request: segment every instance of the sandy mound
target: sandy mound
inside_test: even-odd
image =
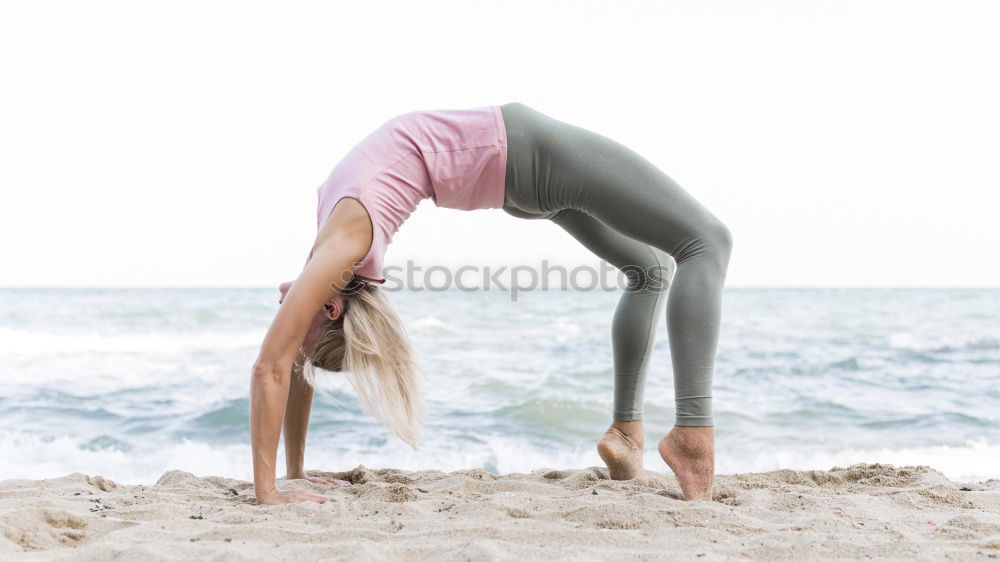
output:
[[[604,468],[573,470],[540,469],[529,474],[496,475],[477,469],[452,472],[357,468],[346,472],[316,473],[350,481],[351,486],[323,487],[304,481],[281,482],[283,488],[309,488],[334,498],[330,503],[257,507],[248,482],[218,477],[199,478],[182,471],[166,472],[154,486],[122,486],[101,477],[78,474],[40,481],[10,480],[0,482],[0,556],[53,559],[343,559],[420,559],[473,560],[565,558],[588,559],[861,558],[989,560],[1000,558],[1000,480],[958,485],[931,468],[872,464],[822,471],[779,471],[718,477],[712,502],[680,502],[674,477],[652,472],[632,481],[609,481]]]

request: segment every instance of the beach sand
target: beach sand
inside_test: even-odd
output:
[[[384,560],[389,559],[501,560],[570,559],[579,560],[670,559],[713,560],[735,558],[766,559],[864,558],[984,560],[1000,558],[1000,480],[956,484],[931,468],[871,464],[821,471],[781,471],[718,476],[713,502],[679,501],[673,476],[652,472],[632,481],[610,481],[603,466],[576,470],[539,469],[529,474],[496,475],[479,469],[452,472],[357,468],[348,472],[314,473],[351,481],[352,486],[322,487],[303,480],[278,482],[281,487],[314,489],[334,499],[326,504],[256,506],[249,482],[219,477],[198,477],[183,471],[166,472],[154,485],[119,485],[102,477],[77,473],[47,480],[7,480],[0,483],[0,558],[83,560],[206,559]]]

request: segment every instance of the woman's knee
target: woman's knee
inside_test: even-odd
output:
[[[732,251],[733,243],[733,235],[729,227],[720,221],[716,221],[716,223],[713,227],[710,236],[712,240],[712,244],[719,253],[725,255],[727,263]]]
[[[733,236],[731,230],[721,221],[715,220],[708,228],[703,236],[704,243],[707,253],[723,272],[727,270],[731,255],[733,243]]]
[[[649,258],[619,268],[626,280],[628,290],[657,291],[664,291],[668,288],[674,267],[670,255],[651,246]]]
[[[709,260],[717,264],[724,269],[728,267],[733,245],[733,234],[726,224],[714,218],[698,228],[698,232],[685,243],[681,244],[673,256],[678,265],[696,258]]]

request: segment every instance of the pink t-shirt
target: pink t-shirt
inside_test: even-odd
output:
[[[507,150],[506,133],[499,105],[466,109],[414,111],[396,116],[382,124],[348,152],[334,168],[327,179],[318,189],[318,229],[322,227],[338,201],[345,196],[355,198],[364,205],[372,221],[373,239],[368,253],[355,267],[354,274],[376,282],[385,282],[382,272],[384,254],[394,234],[424,198],[431,198],[437,206],[465,210],[499,208],[503,207]]]

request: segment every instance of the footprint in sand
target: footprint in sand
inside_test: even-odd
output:
[[[0,521],[0,534],[24,551],[35,551],[66,547],[76,547],[100,538],[113,531],[136,525],[137,523],[109,519],[98,515],[77,515],[58,509],[40,508],[15,511]]]

